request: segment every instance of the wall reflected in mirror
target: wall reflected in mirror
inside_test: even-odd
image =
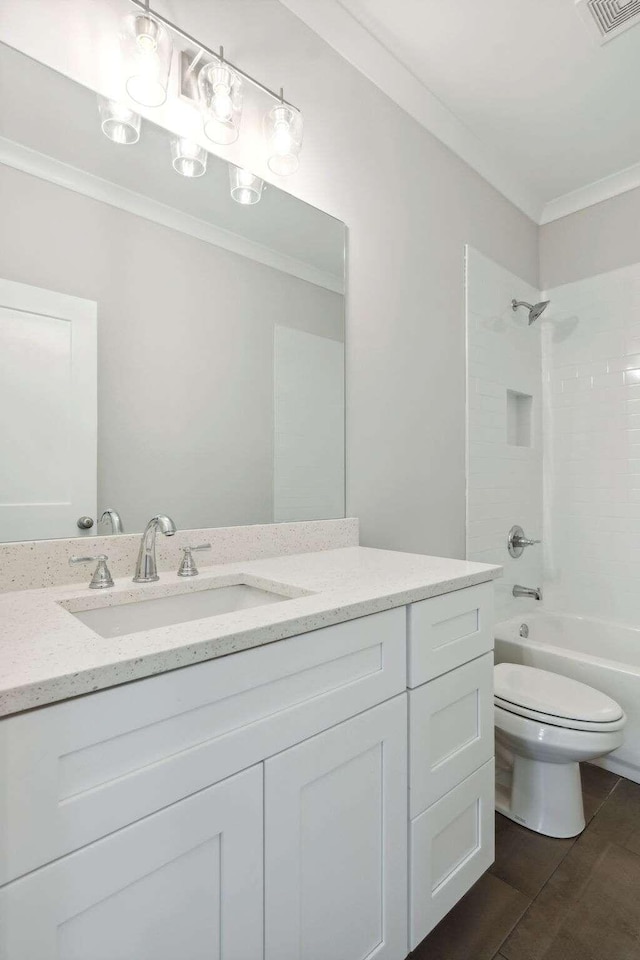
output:
[[[0,541],[111,534],[119,516],[125,533],[139,532],[154,513],[169,513],[181,529],[344,516],[344,224],[272,186],[265,185],[258,203],[243,205],[232,199],[229,164],[208,153],[206,174],[190,179],[175,172],[170,133],[143,119],[137,143],[117,144],[102,134],[96,94],[4,45],[0,47]],[[83,517],[92,521],[84,530],[78,524]]]

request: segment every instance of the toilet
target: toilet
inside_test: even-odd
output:
[[[496,810],[530,829],[551,837],[564,838],[577,836],[585,827],[579,763],[604,756],[622,745],[626,718],[622,708],[612,699],[591,687],[566,677],[525,665],[502,663],[494,667],[494,699],[496,746]]]

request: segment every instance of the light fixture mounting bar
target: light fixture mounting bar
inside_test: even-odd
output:
[[[188,33],[171,21],[151,8],[148,0],[130,0],[133,4],[145,13],[153,17],[174,33],[195,46],[219,62],[223,62],[244,79],[273,99],[297,110],[295,105],[284,99],[282,88],[278,94],[225,58],[220,57],[220,52],[215,51]]]

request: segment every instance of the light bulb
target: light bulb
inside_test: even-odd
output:
[[[127,145],[136,143],[140,138],[141,117],[126,105],[98,95],[98,104],[102,131],[109,139],[118,144]]]
[[[198,93],[205,135],[214,142],[222,144],[231,144],[238,138],[242,109],[242,86],[240,78],[225,62],[216,60],[204,66],[198,76]]]
[[[233,111],[232,99],[229,93],[225,89],[215,93],[212,102],[212,108],[214,113],[218,120],[227,121],[231,118]]]
[[[284,121],[276,123],[272,140],[275,152],[282,156],[290,152],[292,144],[292,139],[288,121]]]
[[[303,122],[301,113],[295,108],[281,101],[272,108],[265,118],[264,125],[269,150],[268,165],[270,170],[278,175],[284,176],[294,173],[299,165],[299,154],[302,143]]]
[[[252,173],[248,170],[229,164],[229,169],[231,193],[231,197],[237,202],[243,205],[251,205],[259,202],[261,198],[264,185],[264,181]]]
[[[148,15],[140,15],[133,20],[133,27],[129,22],[127,34],[123,37],[123,50],[125,66],[127,76],[125,86],[128,94],[135,102],[152,107],[159,106],[166,101],[168,81],[172,54],[172,44],[170,36],[158,21]]]
[[[195,142],[183,137],[174,137],[171,142],[172,165],[177,172],[186,178],[196,178],[202,176],[206,172],[207,160],[207,151]]]

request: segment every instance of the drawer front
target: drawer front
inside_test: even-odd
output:
[[[409,692],[410,756],[410,819],[414,818],[494,756],[493,686],[493,655],[489,653]]]
[[[6,786],[0,793],[0,884],[125,826],[406,690],[406,612],[401,607],[38,710],[0,721],[0,764]]]
[[[486,583],[412,604],[408,608],[408,686],[413,688],[439,676],[493,649],[493,584]]]
[[[494,859],[494,762],[490,761],[410,823],[410,945],[413,950],[491,865]]]

